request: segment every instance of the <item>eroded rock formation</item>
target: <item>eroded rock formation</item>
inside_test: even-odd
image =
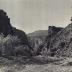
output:
[[[71,56],[72,58],[72,23],[70,24],[61,31],[58,33],[57,34],[55,37],[56,38],[52,38],[54,39],[51,41],[50,49],[52,53],[53,51],[54,55],[63,56]]]
[[[13,34],[12,27],[10,23],[10,20],[7,15],[6,12],[5,12],[2,10],[0,10],[0,33],[2,33],[6,36],[9,34]]]
[[[22,30],[17,29],[11,26],[11,23],[10,23],[10,18],[9,19],[6,12],[2,10],[0,10],[0,34],[3,35],[5,38],[3,38],[3,40],[1,38],[2,41],[4,46],[1,46],[4,50],[1,51],[5,51],[3,53],[7,54],[7,55],[12,55],[12,54],[10,54],[12,50],[14,50],[15,47],[16,47],[16,53],[18,51],[19,52],[19,50],[20,50],[18,46],[23,46],[24,49],[25,49],[26,52],[27,52],[27,54],[30,54],[31,47],[30,46],[28,42],[27,35],[25,34],[25,32],[23,32]],[[17,36],[18,39],[20,39],[20,41],[19,44],[16,44],[14,42],[12,43],[12,41],[14,41],[14,37],[13,36],[15,36],[16,37]],[[10,39],[8,36],[8,35],[11,35],[11,36],[13,39]],[[3,42],[3,40],[7,40],[7,42]],[[27,52],[27,49],[25,49],[27,47],[28,48],[28,52]],[[8,43],[11,44],[8,46]],[[10,50],[7,52],[7,50]],[[11,48],[13,49],[11,50]],[[4,43],[6,43],[4,44]],[[7,44],[5,45],[5,44]],[[4,47],[4,46],[6,46]],[[9,47],[9,46],[11,46]],[[6,38],[6,39],[5,39]],[[7,40],[8,39],[8,40]],[[14,45],[15,44],[15,45]],[[14,46],[13,46],[14,45]],[[17,46],[17,47],[16,47]],[[25,47],[24,46],[25,46]],[[13,47],[13,48],[12,48]],[[18,49],[17,49],[18,48]],[[18,49],[19,49],[19,50]],[[17,54],[18,54],[18,53]],[[20,54],[20,53],[19,53]]]
[[[49,48],[51,41],[56,35],[57,33],[63,29],[64,28],[52,26],[49,26],[48,31],[48,35],[46,39],[47,44],[47,48]]]

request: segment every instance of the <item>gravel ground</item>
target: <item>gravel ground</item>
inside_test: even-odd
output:
[[[0,72],[72,72],[72,58],[64,58],[64,59],[59,61],[59,59],[57,62],[57,59],[56,58],[51,57],[50,58],[49,60],[51,60],[52,58],[53,62],[52,61],[48,63],[42,64],[35,64],[37,63],[28,64],[30,63],[26,64],[21,64],[19,63],[9,64],[7,66],[7,64],[9,61],[5,59],[0,58],[3,60],[2,61],[6,60],[7,63],[5,63],[6,65],[2,65],[1,63],[0,68]],[[36,57],[36,60],[38,58],[37,62],[39,59],[39,57]],[[56,62],[55,60],[54,62],[55,58],[56,59]],[[11,63],[13,63],[12,60]],[[49,57],[48,56],[48,58],[49,58]],[[40,59],[41,59],[41,58],[40,57]]]

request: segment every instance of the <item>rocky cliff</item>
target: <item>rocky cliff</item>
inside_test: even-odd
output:
[[[49,25],[48,31],[48,35],[46,39],[47,47],[48,48],[49,48],[51,41],[56,35],[59,31],[63,30],[64,29],[60,27],[50,26]]]
[[[7,13],[2,10],[0,10],[0,34],[4,34],[4,36],[10,35],[9,34],[13,36],[17,36],[22,42],[24,44],[28,44],[28,42],[27,35],[25,34],[26,33],[21,30],[15,28],[11,26],[10,19],[11,18],[8,18],[7,14],[5,14]]]
[[[72,23],[70,24],[59,32],[58,32],[56,36],[51,40],[50,51],[54,53],[54,55],[65,56],[72,56]]]
[[[2,54],[6,54],[6,55],[15,55],[13,54],[14,53],[14,49],[16,51],[17,54],[21,54],[21,55],[24,55],[25,51],[26,51],[26,54],[28,54],[28,56],[31,50],[31,46],[29,45],[28,39],[26,33],[21,30],[17,29],[11,26],[11,23],[10,23],[10,18],[8,18],[7,13],[4,11],[3,10],[0,10],[0,35],[1,37],[0,38],[2,39],[0,41],[1,44],[0,45],[2,46],[0,47],[0,53],[2,53]],[[18,43],[18,39],[19,39],[19,43]],[[19,48],[22,48],[22,49]],[[26,49],[26,48],[28,48]],[[17,38],[16,38],[17,37]],[[23,49],[23,50],[22,50]],[[27,50],[28,49],[28,50]],[[8,51],[9,50],[9,51]]]
[[[6,36],[9,34],[13,35],[11,34],[13,34],[12,27],[10,23],[10,18],[8,18],[7,14],[5,14],[7,13],[2,10],[0,10],[0,35],[2,33]]]

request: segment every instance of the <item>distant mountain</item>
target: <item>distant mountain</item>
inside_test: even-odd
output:
[[[28,36],[47,36],[48,34],[48,30],[39,30],[28,34]]]

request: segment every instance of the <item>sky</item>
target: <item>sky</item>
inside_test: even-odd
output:
[[[0,9],[2,9],[7,12],[8,15],[10,19],[12,26],[16,27],[18,29],[25,31],[26,33],[30,33],[35,31],[38,30],[47,30],[48,28],[48,26],[66,27],[70,22],[70,19],[72,15],[72,0],[0,0]]]

